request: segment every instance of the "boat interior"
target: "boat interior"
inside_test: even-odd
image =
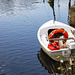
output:
[[[58,50],[66,49],[70,48],[71,49],[75,49],[75,42],[73,34],[70,32],[68,34],[68,38],[67,39],[63,37],[65,36],[61,33],[58,33],[52,36],[54,37],[50,40],[48,37],[50,33],[54,30],[56,29],[50,29],[46,32],[49,34],[45,35],[47,34],[43,34],[41,37],[41,39],[44,45],[50,49],[51,51]],[[66,40],[64,44],[63,41],[65,40]],[[58,38],[56,37],[61,36]],[[70,39],[70,37],[71,37],[71,38]],[[51,42],[52,41],[54,42]],[[49,48],[49,47],[50,47],[51,48]]]

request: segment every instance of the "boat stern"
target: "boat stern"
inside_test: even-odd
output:
[[[65,49],[61,49],[56,51],[51,51],[50,56],[51,54],[52,59],[57,60],[55,61],[59,61],[61,59],[62,60],[66,61],[70,58],[71,52],[71,50],[66,48]],[[60,56],[60,59],[59,59],[58,60],[58,56]]]

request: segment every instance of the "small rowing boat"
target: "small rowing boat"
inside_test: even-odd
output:
[[[71,54],[71,53],[75,48],[75,42],[74,37],[75,39],[74,33],[75,35],[75,29],[72,27],[63,23],[56,21],[50,20],[52,21],[49,21],[42,25],[39,29],[37,35],[38,39],[43,50],[48,56],[57,61],[59,61],[57,58],[59,55],[61,59],[65,61],[67,61],[69,58]]]

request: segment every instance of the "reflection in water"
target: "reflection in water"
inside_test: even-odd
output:
[[[58,7],[60,7],[59,0],[58,1]]]
[[[43,0],[43,4],[45,1],[46,0]]]
[[[69,0],[69,10],[71,6],[71,0]]]
[[[67,23],[66,17],[67,15],[67,7],[64,5],[67,5],[68,0],[55,0],[52,1],[52,9],[50,7],[48,3],[49,0],[0,0],[0,75],[47,75],[45,69],[44,71],[40,69],[40,66],[36,56],[37,52],[39,45],[36,37],[37,31],[40,26],[41,25],[46,22],[52,19],[53,19],[53,15],[54,14],[54,18],[59,16],[57,11],[59,11],[58,8],[58,4],[60,7],[61,4],[60,11],[60,19],[57,20],[63,22]],[[42,65],[47,69],[49,73],[60,73],[57,69],[59,66],[58,62],[53,61],[52,59],[48,57],[45,53],[40,51],[38,54],[39,62],[40,60]],[[72,2],[74,1],[72,0],[71,0]],[[42,74],[39,73],[42,72]],[[55,5],[54,2],[54,1],[55,1]],[[64,7],[64,12],[63,10]],[[63,15],[64,17],[61,16]],[[53,11],[51,10],[53,9]],[[52,15],[52,11],[53,13]],[[36,46],[35,44],[36,42]],[[46,3],[43,3],[44,2]],[[60,5],[59,4],[60,2]],[[54,7],[55,6],[55,9]]]
[[[31,1],[27,0],[0,0],[0,15],[5,14],[3,13],[10,14],[16,14],[17,12],[16,13],[17,10],[22,11],[29,10],[33,9],[32,10],[34,9],[34,5],[32,5]]]
[[[12,15],[14,6],[14,1],[12,0],[0,0],[0,14],[3,14],[9,11],[12,11],[10,12]]]
[[[47,72],[51,74],[49,75],[53,74],[54,75],[57,73],[61,75],[61,74],[64,75],[72,75],[70,74],[74,75],[75,74],[75,70],[73,69],[75,69],[74,65],[70,66],[69,61],[66,61],[62,63],[55,61],[49,57],[49,56],[45,54],[43,50],[41,49],[37,55],[38,56],[38,60],[39,60],[43,67],[45,67],[45,69],[49,71]],[[61,67],[61,70],[58,70],[58,67]],[[72,70],[69,69],[71,66]],[[75,60],[74,63],[75,65]]]
[[[52,8],[53,9],[54,21],[56,20],[55,16],[54,5],[54,0],[49,0],[48,2],[49,4]]]
[[[42,66],[46,67],[44,68],[48,70],[48,73],[53,74],[59,73],[61,72],[57,69],[59,66],[59,62],[57,62],[52,59],[44,53],[42,49],[41,49],[39,53],[37,54],[38,58],[38,59],[42,65]]]
[[[75,4],[71,6],[69,10],[70,19],[69,20],[69,24],[74,27],[75,27]]]

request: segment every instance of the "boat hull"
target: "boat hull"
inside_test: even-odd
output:
[[[41,26],[38,31],[38,34],[37,34],[39,42],[40,42],[41,47],[46,54],[50,57],[56,61],[60,61],[60,59],[65,61],[69,60],[71,54],[71,50],[74,49],[75,49],[75,42],[71,45],[73,46],[69,46],[58,50],[53,50],[53,51],[48,48],[49,41],[48,38],[48,30],[53,29],[63,29],[67,31],[69,35],[69,39],[71,37],[75,38],[74,37],[71,32],[71,30],[74,30],[74,28],[68,25],[64,24],[60,22],[55,21],[55,22],[54,24],[52,19],[51,21],[49,21]],[[74,40],[69,40],[68,42],[67,40],[67,44],[68,46],[70,42]],[[59,55],[60,58],[59,59],[57,58]]]
[[[62,55],[63,53],[63,51],[54,52],[50,52],[48,51],[40,44],[43,51],[50,57],[54,60],[57,61],[64,60],[65,61],[69,60],[70,56],[70,52],[68,55]],[[56,57],[60,56],[60,58],[58,58]]]

